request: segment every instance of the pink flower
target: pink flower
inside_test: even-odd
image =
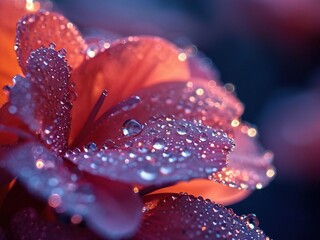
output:
[[[1,143],[1,171],[5,171],[16,177],[30,193],[44,200],[59,213],[64,213],[71,217],[71,222],[77,224],[84,219],[87,226],[98,235],[105,238],[119,238],[131,236],[138,232],[136,239],[167,238],[183,238],[226,237],[264,239],[265,235],[257,226],[254,216],[239,217],[221,205],[185,194],[177,194],[182,191],[198,196],[229,202],[237,200],[249,194],[250,190],[264,187],[273,176],[272,155],[260,149],[255,141],[256,130],[239,120],[243,110],[242,105],[233,94],[227,91],[215,81],[197,78],[199,66],[189,63],[187,55],[165,40],[154,37],[131,37],[110,43],[104,42],[99,52],[92,52],[73,24],[57,13],[42,11],[22,17],[17,26],[16,50],[20,66],[24,76],[15,76],[13,87],[9,88],[9,100],[1,109],[0,119]],[[55,239],[92,238],[83,228],[48,222],[39,218],[34,210],[23,209],[11,221],[11,234],[17,238],[35,239],[44,236]],[[238,189],[225,194],[215,181]],[[211,194],[216,189],[220,190],[219,195]],[[159,189],[162,193],[150,193]]]

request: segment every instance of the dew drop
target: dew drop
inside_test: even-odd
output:
[[[10,105],[8,109],[9,113],[14,114],[17,112],[17,107],[13,105]]]
[[[185,148],[181,153],[182,156],[185,157],[189,157],[191,155],[191,151],[187,148]]]
[[[157,171],[155,167],[150,166],[146,168],[139,171],[138,173],[141,178],[147,181],[151,181],[155,179],[157,176]]]
[[[143,125],[138,122],[137,120],[133,119],[129,119],[129,120],[124,121],[122,131],[125,136],[133,136],[139,134],[143,129]]]
[[[88,143],[84,148],[84,150],[87,152],[92,152],[97,150],[97,146],[96,143],[92,142]]]
[[[165,142],[164,140],[159,138],[160,139],[156,139],[153,144],[153,148],[157,150],[161,150],[165,148]]]
[[[243,218],[245,221],[247,225],[250,229],[253,229],[259,226],[259,221],[255,214],[247,214],[249,215],[243,216]]]

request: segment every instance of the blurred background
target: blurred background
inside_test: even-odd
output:
[[[208,57],[207,62],[216,67],[220,80],[225,83],[235,84],[237,94],[246,107],[243,119],[255,124],[260,131],[259,137],[265,148],[270,149],[275,153],[275,164],[277,168],[277,177],[267,188],[255,192],[244,201],[231,206],[237,214],[256,213],[259,219],[261,228],[273,239],[316,239],[318,235],[319,214],[320,164],[320,0],[197,0],[138,0],[134,1],[126,0],[109,1],[99,0],[92,1],[80,0],[54,0],[54,7],[76,24],[82,32],[91,37],[100,36],[111,39],[121,36],[148,34],[157,35],[173,41],[183,47],[194,46]]]

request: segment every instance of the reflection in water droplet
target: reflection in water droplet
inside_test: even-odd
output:
[[[146,168],[139,171],[139,176],[143,179],[147,181],[151,181],[155,179],[157,176],[157,170],[156,168],[152,166],[150,166],[146,167]]]
[[[153,147],[154,149],[161,150],[165,147],[165,141],[162,139],[156,139],[154,142]]]
[[[123,126],[122,131],[125,136],[133,136],[139,134],[143,129],[143,125],[140,124],[137,120],[133,119],[129,119],[123,123]]]

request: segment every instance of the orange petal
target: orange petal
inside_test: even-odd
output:
[[[187,192],[188,194],[196,196],[196,197],[201,196],[206,199],[210,199],[212,201],[225,205],[229,205],[242,200],[248,196],[252,192],[247,190],[241,190],[234,188],[229,187],[206,179],[196,179],[188,182],[181,182],[175,185],[168,187],[160,189],[151,193],[151,194],[166,193],[174,193]]]
[[[178,79],[185,80],[189,78],[189,69],[186,61],[179,60],[179,51],[175,46],[163,39],[155,37],[130,37],[113,43],[110,48],[83,63],[80,67],[73,72],[72,79],[76,84],[76,91],[79,96],[73,108],[73,119],[74,119],[72,128],[73,134],[78,131],[88,116],[89,112],[104,89],[107,89],[108,93],[107,100],[99,113],[103,112],[120,101],[130,96],[135,91],[142,87],[161,82],[169,81],[172,79]]]
[[[25,16],[19,21],[17,25],[16,46],[16,50],[20,66],[25,74],[26,61],[29,57],[31,52],[43,46],[47,46],[52,42],[56,44],[57,49],[63,48],[67,50],[67,55],[68,65],[75,68],[83,61],[86,45],[81,35],[73,24],[67,19],[58,13],[43,11],[39,11],[39,12]]]
[[[16,24],[18,20],[22,15],[26,13],[24,6],[16,6],[16,1],[10,0],[0,0],[0,7],[1,11],[0,18],[0,63],[0,106],[7,100],[7,97],[2,90],[3,86],[11,84],[13,76],[22,72],[19,67],[16,59],[16,55],[14,51],[14,42],[15,36]]]

